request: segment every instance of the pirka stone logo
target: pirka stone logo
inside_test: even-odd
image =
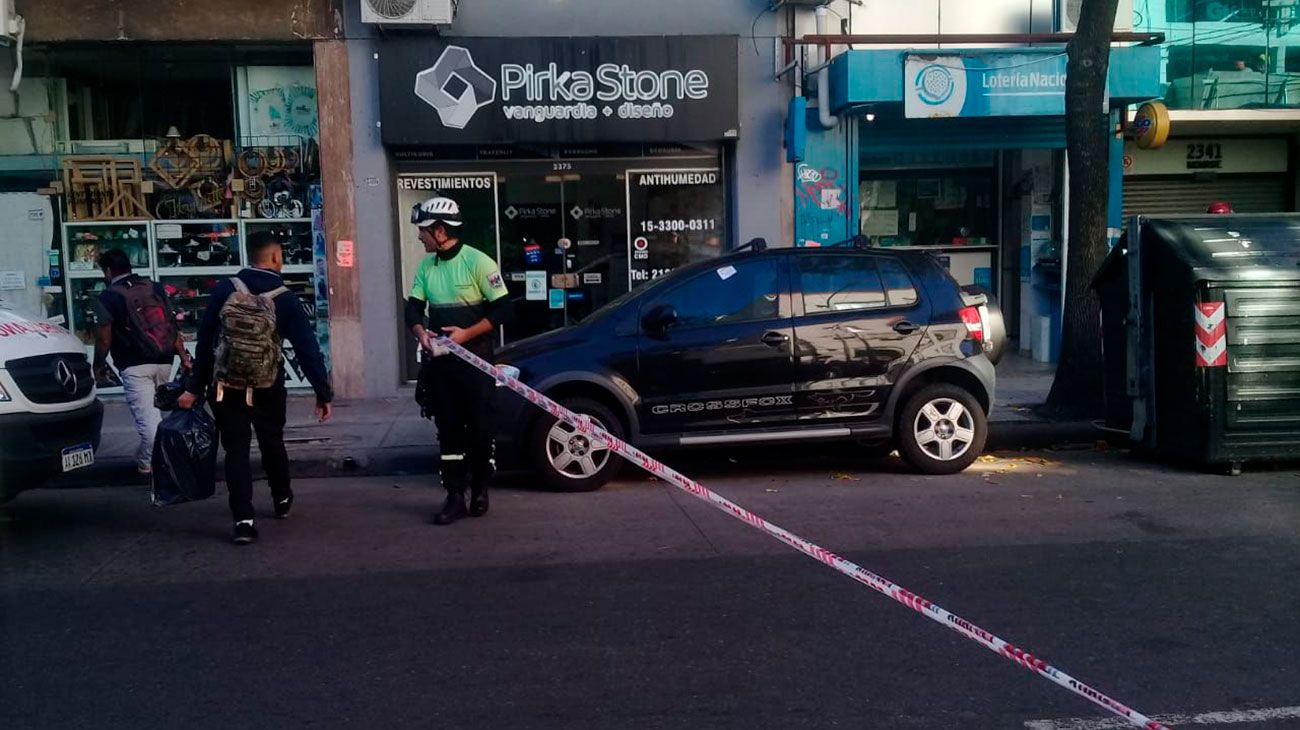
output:
[[[444,126],[455,129],[464,129],[477,111],[495,100],[497,85],[495,79],[484,72],[476,65],[469,50],[460,46],[448,45],[433,66],[417,74],[414,91],[416,96],[434,108]]]

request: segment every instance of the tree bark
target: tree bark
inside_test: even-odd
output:
[[[1099,300],[1089,286],[1108,252],[1108,202],[1110,121],[1105,94],[1112,34],[1119,0],[1083,0],[1077,31],[1067,47],[1066,113],[1067,155],[1069,166],[1069,215],[1062,345],[1057,371],[1048,399],[1049,409],[1065,417],[1090,417],[1103,411],[1104,373],[1101,343]]]

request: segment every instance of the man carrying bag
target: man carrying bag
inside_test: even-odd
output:
[[[234,520],[233,541],[238,545],[250,544],[258,538],[252,505],[251,434],[255,431],[272,496],[275,517],[283,519],[289,515],[294,499],[290,483],[288,454],[284,442],[287,400],[283,370],[282,341],[287,338],[293,346],[299,362],[316,393],[316,414],[322,423],[332,416],[332,389],[316,335],[298,297],[285,288],[281,273],[283,265],[282,240],[270,230],[251,234],[246,247],[252,264],[213,290],[200,325],[192,378],[186,393],[178,400],[178,407],[189,410],[208,392],[225,452],[225,470],[230,506]]]

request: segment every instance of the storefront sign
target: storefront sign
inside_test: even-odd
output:
[[[1045,53],[999,53],[926,55],[914,54],[906,56],[904,79],[904,104],[906,118],[1021,116],[1059,115],[1065,114],[1065,86],[1067,59],[1063,52]]]
[[[631,170],[627,172],[628,223],[631,240],[630,282],[632,286],[667,274],[684,264],[718,255],[722,252],[722,238],[726,224],[717,214],[724,209],[722,175],[718,169],[690,169]]]
[[[1182,138],[1172,140],[1164,147],[1157,149],[1139,149],[1135,141],[1126,142],[1125,175],[1133,176],[1152,175],[1171,175],[1206,172],[1231,174],[1250,173],[1285,173],[1288,165],[1288,141],[1284,138]]]
[[[1164,146],[1169,136],[1171,129],[1171,121],[1168,109],[1163,103],[1153,101],[1142,105],[1138,110],[1131,125],[1131,131],[1139,148],[1144,149],[1157,149]]]
[[[738,135],[737,37],[731,36],[691,36],[576,38],[445,38],[430,36],[408,36],[382,41],[380,54],[381,130],[386,145],[411,146],[504,142],[700,141],[734,138]]]

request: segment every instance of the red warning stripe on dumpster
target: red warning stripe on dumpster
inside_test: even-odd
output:
[[[1226,316],[1223,302],[1208,302],[1195,304],[1197,367],[1225,367],[1227,362]]]

